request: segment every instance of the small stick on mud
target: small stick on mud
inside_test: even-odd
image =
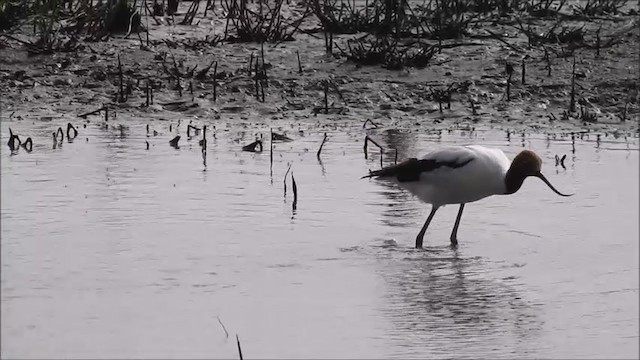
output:
[[[260,101],[260,97],[259,88],[260,84],[258,74],[258,64],[256,59],[255,68],[254,84],[255,88],[255,95],[257,100]]]
[[[214,66],[213,81],[213,101],[216,102],[217,100],[217,81],[216,76],[217,78],[217,72],[218,62],[216,61]]]
[[[237,333],[236,336],[237,344],[239,355],[240,360],[243,360],[243,358],[240,342],[238,335]]]
[[[369,119],[367,119],[363,124],[363,129],[367,127],[365,126],[369,123],[372,124],[374,128],[378,128],[380,126],[371,120]]]
[[[108,122],[109,118],[109,111],[108,107],[105,106],[103,107],[105,111],[105,122]]]
[[[472,98],[470,97],[472,96],[469,96],[469,100],[471,107],[472,113],[475,117],[477,115],[477,111],[476,110],[475,105]]]
[[[547,48],[545,47],[544,49],[545,53],[544,57],[546,61],[547,65],[546,67],[548,71],[547,76],[550,77],[552,76],[551,67],[551,61],[549,53]]]
[[[271,177],[273,173],[272,167],[273,169],[273,139],[274,137],[272,128],[270,128],[270,173]]]
[[[217,316],[218,321],[222,327],[225,333],[227,338],[228,338],[229,334],[225,326],[222,322],[219,316]]]
[[[145,141],[146,145],[146,150],[149,150],[149,143],[146,139]]]
[[[576,111],[575,102],[575,55],[573,58],[573,62],[571,84],[571,90],[570,101],[569,112],[574,112]]]
[[[78,115],[78,117],[82,118],[86,118],[87,116],[99,113],[104,110],[106,110],[106,106],[105,108],[104,106],[100,108],[89,112]]]
[[[572,132],[571,134],[572,146],[572,153],[576,154],[575,153],[575,133]]]
[[[511,79],[514,72],[513,66],[509,63],[507,63],[506,66],[506,71],[508,75],[506,87],[506,101],[510,101],[510,89]]]
[[[328,114],[329,109],[328,108],[328,94],[329,84],[327,79],[325,82],[324,80],[324,104],[325,114]]]
[[[565,160],[567,156],[565,153],[561,158],[560,161],[560,163],[564,170],[565,168],[566,170],[566,167],[564,163]]]
[[[601,28],[599,28],[596,33],[596,57],[599,57],[600,55],[600,49],[601,45],[600,32]]]
[[[317,153],[317,159],[320,160],[321,151],[322,151],[324,145],[328,138],[326,131],[324,134],[324,137],[321,144],[319,149]]]
[[[293,199],[292,210],[294,210],[294,212],[297,208],[297,201],[298,197],[297,190],[297,185],[294,176],[293,172],[291,172],[292,183],[293,195]]]
[[[302,69],[300,57],[299,52],[300,51],[296,50],[297,59],[298,63],[298,70],[299,74],[302,74],[303,73],[303,69]]]
[[[398,151],[396,147],[395,151],[394,164],[395,165],[397,164],[398,156]]]
[[[521,82],[523,85],[527,82],[525,82],[526,68],[526,63],[524,58],[522,59],[521,70]]]
[[[146,99],[146,105],[144,106],[148,107],[150,104],[150,95],[149,82],[147,81],[145,89]]]
[[[268,87],[268,80],[265,63],[264,43],[264,42],[265,41],[261,42],[261,65],[263,77],[263,81],[264,81],[263,87]],[[263,91],[263,103],[264,101],[264,89]]]
[[[122,66],[120,58],[120,54],[118,53],[117,57],[118,61],[119,82],[119,95],[118,102],[122,102],[121,103],[126,101],[124,93],[124,88],[123,75]]]

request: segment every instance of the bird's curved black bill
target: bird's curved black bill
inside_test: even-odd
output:
[[[566,197],[574,195],[575,194],[564,194],[558,191],[546,178],[542,173],[539,172],[535,175],[534,176],[539,178],[552,190],[558,195]]]

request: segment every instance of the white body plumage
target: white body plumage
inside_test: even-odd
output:
[[[492,195],[506,193],[505,177],[511,162],[501,150],[474,145],[469,146],[460,146],[446,147],[429,153],[420,158],[420,160],[433,160],[438,163],[457,164],[467,163],[457,168],[446,166],[442,166],[433,170],[420,173],[419,181],[413,182],[402,182],[396,181],[399,185],[412,193],[422,201],[438,207],[447,204],[459,204],[473,202]]]

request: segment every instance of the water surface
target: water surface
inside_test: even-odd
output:
[[[361,125],[332,122],[216,123],[215,138],[210,133],[205,166],[196,137],[188,140],[183,122],[179,150],[169,146],[168,122],[150,123],[161,134],[147,137],[145,123],[130,119],[125,130],[89,123],[75,140],[52,148],[51,130],[67,123],[58,118],[50,122],[3,122],[1,164],[2,356],[8,358],[237,358],[235,335],[239,335],[246,358],[471,358],[638,358],[638,171],[638,138],[589,135],[575,140],[575,153],[569,136],[528,133],[524,136],[491,129],[433,131],[425,126],[364,131]],[[537,151],[544,160],[543,171],[558,190],[577,193],[571,198],[559,198],[537,179],[528,179],[517,195],[492,197],[466,206],[459,232],[460,247],[453,251],[447,244],[458,206],[446,206],[438,212],[425,237],[425,251],[411,248],[430,208],[399,188],[359,177],[380,166],[380,155],[372,146],[367,161],[362,154],[365,132],[402,157],[417,155],[444,145],[473,143],[499,147],[511,158],[524,147]],[[268,141],[263,153],[242,152],[240,147],[269,132],[269,126],[294,138],[293,142],[275,143],[271,167]],[[34,137],[34,152],[10,154],[6,146],[9,125],[18,135]],[[282,182],[289,162],[298,187],[297,210],[292,210],[292,183],[288,176],[285,196]],[[319,162],[315,155],[325,131],[329,136]],[[555,165],[554,155],[566,155],[566,169]],[[383,163],[392,163],[396,154],[387,150]]]

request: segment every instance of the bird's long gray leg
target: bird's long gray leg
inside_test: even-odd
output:
[[[460,205],[459,212],[458,212],[454,226],[453,230],[452,231],[450,239],[451,243],[452,246],[456,246],[458,242],[457,241],[457,233],[462,214],[464,207],[465,203],[461,204]]]
[[[438,208],[439,207],[433,206],[431,211],[427,219],[422,228],[417,236],[416,241],[416,248],[422,248],[423,240],[424,236],[429,225]]]

